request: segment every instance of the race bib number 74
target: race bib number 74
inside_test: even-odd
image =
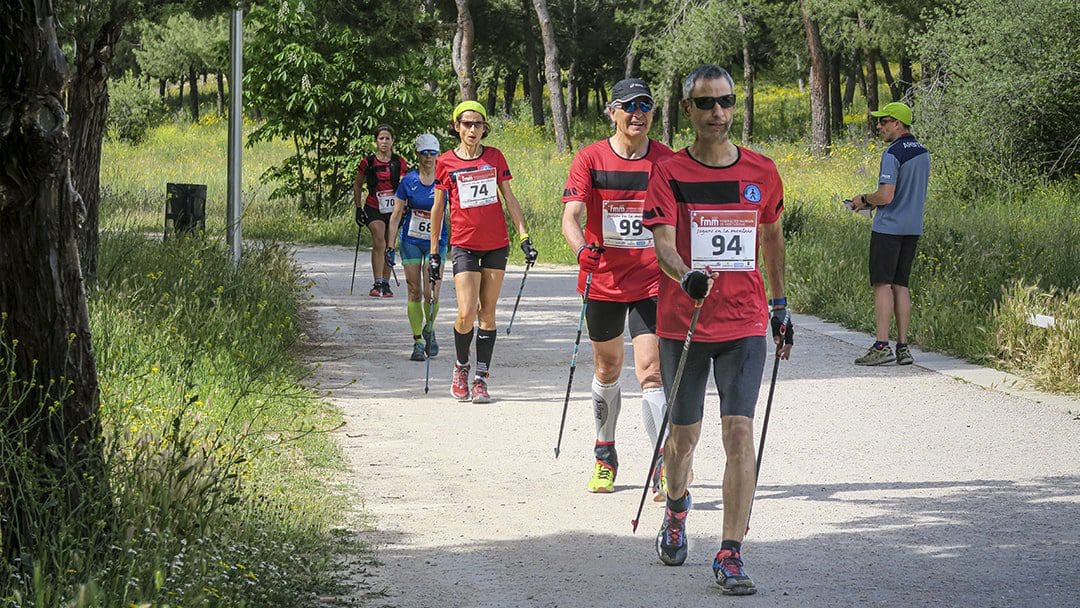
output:
[[[757,210],[690,210],[692,268],[702,270],[708,268],[714,271],[751,271],[757,269],[756,258]]]
[[[459,204],[461,208],[469,208],[489,205],[498,203],[497,190],[496,171],[494,167],[480,169],[456,174],[459,198]]]

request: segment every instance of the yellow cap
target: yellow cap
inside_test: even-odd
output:
[[[457,120],[461,114],[467,111],[474,111],[478,113],[486,119],[486,110],[484,106],[478,102],[473,100],[467,100],[458,104],[453,111],[452,118],[453,120]]]
[[[911,125],[913,120],[913,112],[909,106],[901,102],[890,102],[882,107],[879,111],[872,111],[871,116],[878,118],[888,116],[898,120],[906,125]]]

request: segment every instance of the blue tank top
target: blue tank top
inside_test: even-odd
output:
[[[431,228],[430,215],[434,202],[434,181],[429,185],[424,185],[421,181],[418,171],[413,170],[403,177],[395,193],[395,197],[406,202],[406,210],[402,219],[400,236],[401,240],[426,249],[430,243],[430,232]],[[444,199],[444,220],[440,237],[440,246],[445,246],[448,241],[449,235],[445,220],[446,216]]]

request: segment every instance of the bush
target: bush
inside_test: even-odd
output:
[[[109,84],[109,108],[106,124],[107,137],[135,145],[143,141],[149,129],[161,123],[166,114],[166,106],[155,91],[129,73]]]
[[[974,0],[938,12],[928,31],[916,43],[924,65],[940,65],[938,77],[923,85],[917,95],[916,129],[935,157],[935,169],[945,168],[965,199],[981,197],[987,181],[999,185],[1031,182],[1033,178],[1071,176],[1080,170],[1080,130],[1074,117],[1080,94],[1080,4],[1072,0]]]

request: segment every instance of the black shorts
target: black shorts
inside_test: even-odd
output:
[[[596,342],[604,342],[621,336],[628,317],[631,338],[646,334],[655,334],[656,326],[656,313],[657,297],[653,297],[633,302],[613,302],[588,299],[585,313],[590,340]]]
[[[870,242],[869,269],[869,276],[871,285],[882,284],[892,284],[907,287],[917,247],[919,235],[893,235],[876,232],[872,232]]]
[[[682,377],[671,408],[670,419],[673,424],[688,425],[700,422],[703,417],[705,393],[710,367],[719,394],[721,417],[736,415],[753,418],[764,369],[767,339],[763,336],[752,336],[721,343],[691,343]],[[662,338],[658,341],[662,380],[666,393],[670,396],[684,341]]]
[[[453,274],[456,275],[462,272],[479,272],[483,269],[505,270],[507,264],[509,247],[505,246],[496,250],[484,251],[475,251],[453,246],[451,250],[451,255],[453,262]]]
[[[369,225],[373,222],[378,221],[383,221],[386,225],[387,230],[389,227],[389,223],[392,213],[381,213],[377,207],[370,207],[365,205],[363,208],[357,208],[357,223],[363,222],[365,225]]]

